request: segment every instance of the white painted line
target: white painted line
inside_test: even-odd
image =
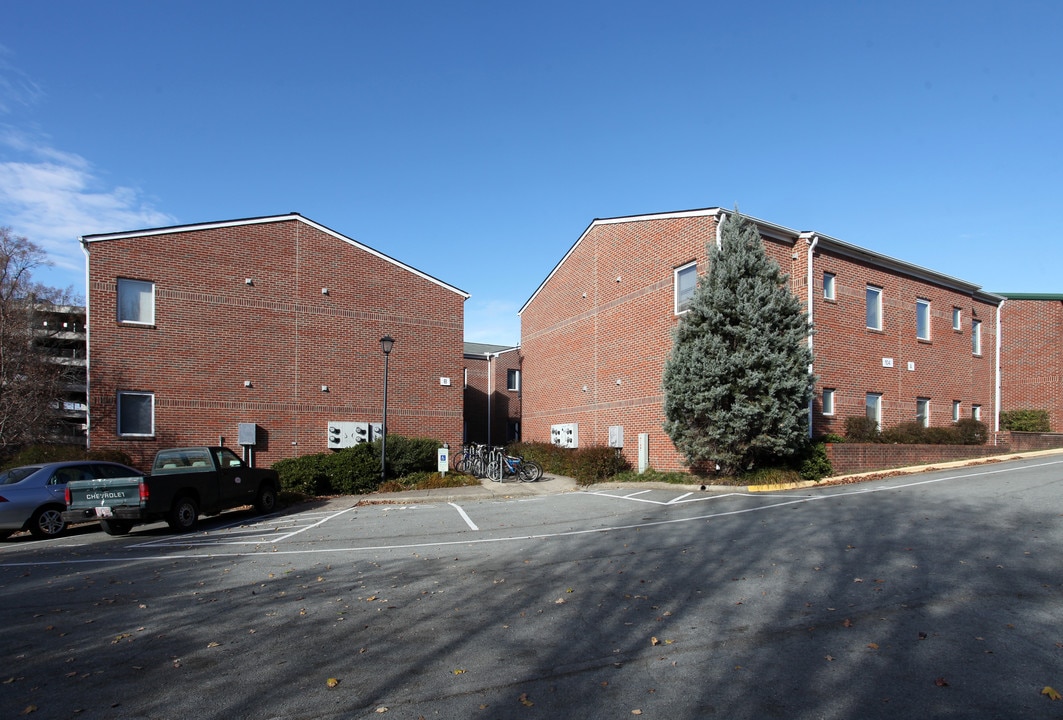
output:
[[[684,498],[688,497],[694,493],[688,492],[668,502],[667,504],[673,504],[681,502]]]
[[[452,502],[448,504],[455,508],[471,529],[475,531],[479,531],[478,527],[471,519],[467,514],[460,506]]]

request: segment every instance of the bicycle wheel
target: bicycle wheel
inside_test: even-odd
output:
[[[522,480],[526,482],[534,482],[539,480],[543,474],[543,469],[541,465],[534,461],[524,461],[521,465]]]

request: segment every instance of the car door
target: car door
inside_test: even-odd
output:
[[[227,448],[218,448],[214,452],[218,468],[219,488],[222,503],[228,507],[254,502],[254,484],[247,467],[237,455]]]

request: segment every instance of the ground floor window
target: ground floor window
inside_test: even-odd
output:
[[[154,436],[154,394],[150,392],[139,392],[119,391],[117,398],[117,434],[121,436]]]
[[[866,393],[866,417],[874,421],[879,429],[881,429],[882,409],[882,393]]]
[[[835,399],[835,390],[831,388],[824,388],[822,395],[822,413],[825,415],[834,415]]]
[[[930,400],[926,398],[917,398],[916,403],[916,422],[923,427],[929,427]]]

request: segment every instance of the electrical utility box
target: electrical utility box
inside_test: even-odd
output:
[[[624,448],[624,441],[623,426],[609,426],[608,431],[608,446],[612,448]]]
[[[238,423],[238,444],[242,446],[254,446],[257,442],[257,424],[253,423]]]
[[[328,434],[327,443],[329,448],[338,449],[352,447],[359,444],[375,441],[382,436],[382,423],[331,421],[328,424]]]
[[[564,423],[551,425],[551,443],[567,448],[578,448],[578,423]]]

